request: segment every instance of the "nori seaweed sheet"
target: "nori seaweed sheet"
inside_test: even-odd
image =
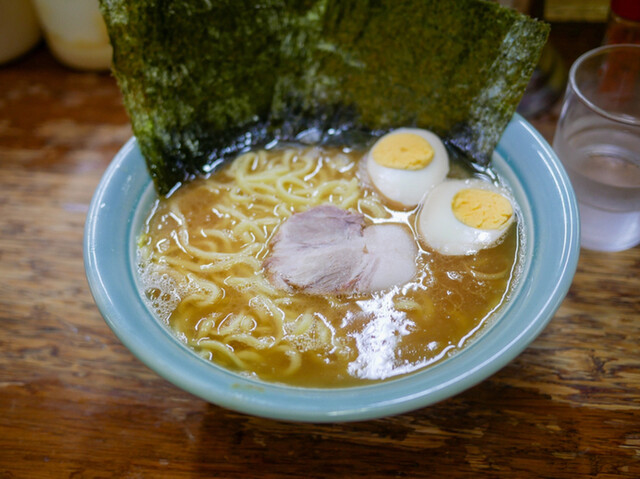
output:
[[[114,50],[113,66],[135,134],[159,194],[166,194],[177,184],[210,169],[221,160],[252,146],[262,145],[274,139],[293,140],[312,130],[323,136],[336,131],[382,131],[401,126],[415,126],[430,129],[443,137],[449,149],[481,165],[487,164],[526,87],[548,35],[548,25],[484,0],[99,0]]]

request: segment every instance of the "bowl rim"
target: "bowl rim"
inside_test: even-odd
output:
[[[498,173],[506,178],[520,202],[524,220],[527,253],[519,285],[490,328],[491,334],[484,333],[454,356],[440,363],[402,377],[369,385],[333,389],[303,388],[264,382],[231,372],[200,357],[175,337],[149,310],[140,295],[134,270],[136,226],[145,212],[141,210],[140,200],[154,188],[134,137],[128,140],[108,166],[93,196],[85,224],[84,245],[85,272],[92,295],[105,321],[119,339],[141,362],[178,387],[214,404],[240,412],[273,419],[309,422],[339,422],[371,419],[403,413],[433,404],[457,394],[488,378],[516,357],[542,332],[557,310],[568,291],[577,267],[580,246],[578,207],[572,187],[564,168],[547,142],[526,120],[516,113],[504,131],[494,158],[500,166]],[[528,149],[532,152],[525,160],[514,161],[514,156]],[[525,281],[530,277],[553,278],[553,281]],[[550,231],[560,236],[561,241],[549,241]],[[522,203],[527,190],[538,192]]]

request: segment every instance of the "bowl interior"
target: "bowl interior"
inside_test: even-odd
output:
[[[559,306],[569,287],[576,268],[579,251],[578,215],[575,197],[565,172],[551,148],[527,122],[516,115],[504,132],[493,159],[494,168],[511,189],[520,206],[525,238],[520,279],[508,301],[500,310],[490,326],[474,341],[453,357],[435,365],[407,376],[372,385],[339,389],[300,388],[262,382],[233,373],[201,358],[178,340],[148,309],[139,292],[136,270],[136,239],[156,194],[135,140],[131,139],[116,156],[104,175],[94,195],[85,227],[85,268],[91,291],[104,319],[118,337],[143,363],[179,387],[215,404],[250,414],[279,419],[320,422],[370,419],[404,412],[429,405],[463,391],[499,370],[521,352],[544,328]]]

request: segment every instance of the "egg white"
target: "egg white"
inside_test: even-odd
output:
[[[515,219],[516,204],[507,190],[486,181],[478,179],[467,179],[465,180],[447,180],[434,187],[425,198],[417,217],[417,229],[421,241],[428,247],[446,255],[464,255],[473,254],[483,249],[488,248],[498,243]],[[455,195],[462,189],[473,188],[482,189],[494,192],[508,199],[512,206],[514,212],[509,220],[499,229],[480,229],[466,225],[455,217],[452,208],[452,202]]]
[[[372,184],[379,193],[390,201],[408,208],[418,205],[426,193],[435,185],[444,180],[449,171],[449,157],[446,149],[439,137],[430,131],[414,128],[401,128],[389,133],[378,140],[367,154],[365,159],[367,174]],[[412,133],[422,137],[430,143],[434,152],[433,160],[424,168],[416,170],[408,170],[385,167],[376,162],[371,153],[378,143],[384,138],[399,133]]]

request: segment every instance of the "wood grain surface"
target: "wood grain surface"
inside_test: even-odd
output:
[[[57,64],[43,46],[18,61],[0,68],[0,478],[181,478],[204,477],[245,478],[397,477],[640,478],[640,247],[612,255],[582,251],[578,270],[568,295],[546,330],[518,358],[488,380],[447,401],[400,416],[346,424],[297,424],[250,417],[211,405],[173,386],[140,363],[115,337],[101,317],[91,297],[84,274],[82,254],[83,225],[91,196],[110,160],[132,133],[116,85],[110,75],[70,71]],[[590,47],[597,34],[583,35],[580,44],[557,41],[569,61]],[[552,138],[558,107],[532,122],[548,139]]]

